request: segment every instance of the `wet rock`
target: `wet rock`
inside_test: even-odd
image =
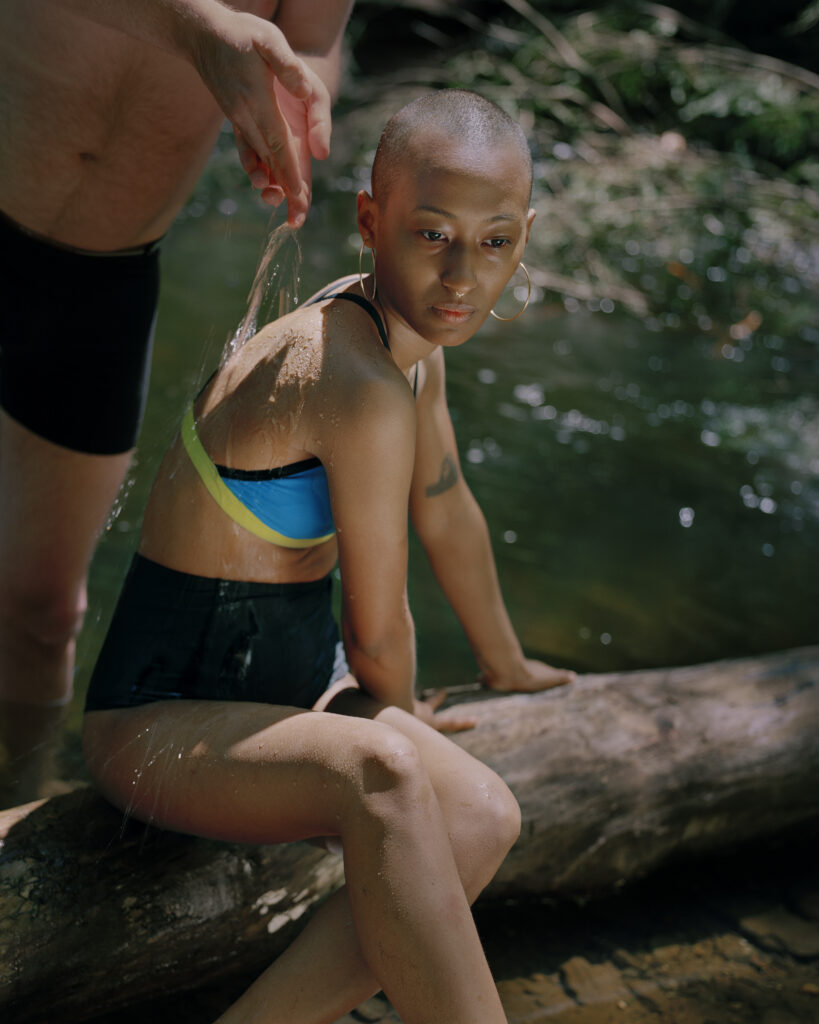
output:
[[[772,969],[772,965],[770,959],[758,952],[753,952],[748,959],[749,963],[758,970],[764,973],[769,973]]]
[[[504,981],[498,982],[497,987],[506,1015],[512,1019],[528,1016],[539,1007],[537,1001],[529,991],[528,979],[511,979]]]
[[[628,982],[629,986],[635,995],[640,999],[652,1005],[654,999],[660,992],[660,987],[656,982],[648,978],[637,978]]]
[[[562,965],[565,984],[581,1004],[591,1005],[597,1003],[615,1003],[619,1000],[628,998],[629,994],[616,967],[610,962],[592,964],[583,957],[575,956]]]
[[[681,948],[677,943],[655,948],[653,954],[655,961],[661,964],[667,964],[677,960],[680,956]]]
[[[546,975],[540,971],[531,976],[532,987],[530,991],[537,997],[538,1004],[553,1011],[562,1010],[574,1005],[574,1001],[563,986],[558,975],[554,974]]]
[[[748,962],[754,951],[752,946],[745,937],[731,933],[727,933],[713,938],[713,949],[715,953],[730,961],[743,962]]]
[[[638,971],[642,970],[643,965],[639,959],[627,950],[619,948],[612,953],[612,959],[616,966],[622,969],[632,969]]]
[[[794,956],[802,958],[819,958],[819,925],[815,922],[806,920],[793,914],[780,905],[760,914],[741,918],[738,925],[756,942],[768,949],[788,952]]]
[[[558,975],[554,974],[548,975],[542,972],[536,972],[527,978],[507,980],[498,983],[498,988],[504,1008],[510,1020],[514,1020],[519,1017],[524,1019],[537,1010],[546,1009],[550,1016],[571,1008],[576,1007],[576,1003],[567,992],[561,983]]]

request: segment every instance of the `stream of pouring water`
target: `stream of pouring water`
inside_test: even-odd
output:
[[[259,326],[284,315],[298,303],[298,288],[301,263],[301,250],[295,231],[285,222],[270,232],[267,243],[260,259],[248,297],[246,312],[224,349],[221,360],[222,365],[257,331]]]
[[[296,232],[286,222],[269,231],[266,244],[259,260],[247,300],[246,311],[236,328],[224,344],[219,361],[221,367],[263,325],[286,314],[297,305],[302,255]],[[113,528],[127,501],[128,496],[133,488],[140,461],[137,451],[104,526],[107,532]],[[208,346],[204,344],[198,376],[188,400],[199,390],[205,377],[212,372],[212,364],[208,358]]]

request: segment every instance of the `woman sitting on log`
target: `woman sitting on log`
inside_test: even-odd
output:
[[[476,332],[518,267],[535,213],[529,207],[532,165],[523,130],[502,111],[471,92],[450,90],[422,97],[393,116],[382,135],[373,169],[372,194],[358,195],[358,230],[373,256],[374,273],[331,285],[303,306],[266,326],[228,358],[192,404],[153,484],[140,543],[89,689],[83,743],[92,776],[106,797],[129,814],[161,827],[212,838],[265,844],[334,836],[343,850],[346,884],[320,908],[293,944],[219,1020],[225,1022],[330,1023],[382,988],[407,1024],[500,1024],[505,1018],[468,908],[517,839],[520,811],[502,780],[435,730],[431,706],[414,700],[414,633],[406,595],[408,509],[440,584],[468,634],[487,686],[535,691],[570,680],[572,674],[524,657],[503,605],[484,518],[461,476],[445,395],[443,348],[462,344]],[[343,645],[330,610],[330,573],[338,560],[341,576]]]

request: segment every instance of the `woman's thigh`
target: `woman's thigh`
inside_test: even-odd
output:
[[[129,814],[162,827],[213,838],[245,842],[279,842],[341,834],[345,816],[362,796],[362,773],[369,758],[389,757],[390,749],[411,748],[405,737],[386,725],[354,717],[253,703],[179,700],[162,701],[131,708],[88,712],[85,717],[83,741],[86,759],[94,781],[108,799]]]

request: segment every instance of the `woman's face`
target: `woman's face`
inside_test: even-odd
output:
[[[378,202],[363,192],[359,197],[359,223],[362,237],[376,248],[377,295],[385,313],[430,343],[447,346],[462,344],[483,323],[520,262],[535,212],[529,209],[529,171],[514,146],[492,148],[418,132],[385,197]]]

